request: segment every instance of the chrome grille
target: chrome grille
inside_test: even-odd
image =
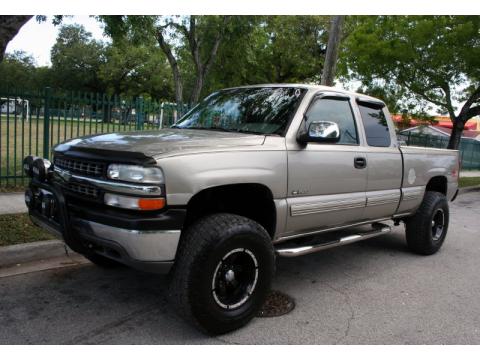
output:
[[[78,194],[85,195],[90,197],[97,198],[98,196],[98,189],[92,186],[80,184],[73,183],[69,183],[66,185],[69,190]]]
[[[57,166],[62,169],[68,170],[74,173],[86,175],[94,176],[98,177],[103,175],[104,170],[104,166],[102,163],[98,163],[84,160],[68,158],[55,158],[54,163]]]

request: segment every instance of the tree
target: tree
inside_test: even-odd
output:
[[[65,25],[61,27],[56,41],[51,51],[51,56],[53,80],[53,84],[64,89],[72,90],[73,89],[85,91],[100,92],[105,92],[105,84],[100,80],[98,75],[101,66],[105,61],[105,48],[104,44],[93,39],[91,33],[87,32],[83,26],[74,24],[76,25]]]
[[[184,100],[183,90],[184,86],[183,72],[180,65],[186,58],[187,53],[190,61],[194,65],[195,81],[190,97],[190,103],[197,103],[205,80],[215,60],[220,45],[224,36],[229,16],[178,16],[174,17],[142,16],[102,16],[98,18],[106,24],[105,31],[116,40],[126,37],[140,42],[147,43],[151,42],[153,35],[159,47],[164,53],[170,65],[175,86],[175,96],[177,104],[182,104]]]
[[[476,16],[376,16],[354,18],[355,26],[344,42],[342,52],[343,74],[346,79],[358,79],[366,86],[376,85],[384,88],[386,92],[398,91],[402,95],[399,102],[426,102],[434,106],[443,113],[448,113],[453,123],[453,128],[448,147],[457,150],[465,123],[471,118],[480,114],[480,17]],[[457,110],[456,102],[460,104]]]
[[[207,80],[206,87],[207,93],[223,87],[263,83],[272,83],[319,82],[325,55],[328,32],[329,17],[323,16],[237,16],[230,23],[228,32],[223,43],[219,49],[216,61]]]
[[[33,57],[21,51],[17,51],[11,54],[6,54],[4,60],[0,65],[0,75],[2,88],[11,89],[15,89],[20,83],[23,89],[33,89],[35,75],[36,69]]]
[[[128,97],[134,98],[141,95],[159,100],[173,99],[173,90],[171,74],[168,64],[164,55],[159,49],[152,46],[134,44],[126,40],[117,41],[107,47],[105,53],[105,62],[100,65],[99,72],[99,78],[106,86],[107,92],[111,93],[124,95]]]
[[[341,39],[342,31],[343,24],[346,16],[338,15],[340,16],[332,16],[331,24],[327,48],[321,81],[321,85],[333,86],[336,68],[338,57],[338,51]]]
[[[164,30],[170,27],[176,30],[183,36],[187,43],[188,48],[195,67],[195,81],[190,98],[190,103],[194,104],[198,102],[206,78],[215,60],[221,42],[224,36],[229,16],[223,16],[219,18],[215,16],[209,16],[199,17],[192,15],[180,21],[168,19],[164,25],[158,28],[157,33],[157,39],[171,66],[174,76],[176,82],[180,80],[179,75],[178,62],[173,53],[172,49],[172,45],[167,42],[164,35]],[[209,45],[205,47],[205,42]],[[181,103],[181,99],[176,103]]]
[[[14,15],[12,16],[0,16],[0,62],[3,61],[4,55],[8,44],[17,34],[23,25],[30,20],[34,16],[30,15]]]

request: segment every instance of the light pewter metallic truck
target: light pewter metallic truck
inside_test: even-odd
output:
[[[367,96],[326,87],[306,85],[259,85],[221,90],[207,97],[170,128],[156,131],[94,135],[71,140],[55,146],[53,162],[31,156],[24,159],[24,170],[32,178],[25,197],[31,218],[35,223],[62,237],[68,246],[100,266],[113,266],[121,263],[138,269],[170,275],[170,296],[181,314],[206,332],[217,334],[227,332],[246,324],[259,310],[267,296],[274,273],[276,256],[294,257],[388,233],[391,229],[384,221],[405,222],[407,246],[415,253],[429,255],[439,250],[447,233],[449,218],[448,202],[456,197],[459,171],[458,151],[399,146],[388,110],[382,101]]]

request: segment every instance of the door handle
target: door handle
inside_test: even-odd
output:
[[[354,164],[355,168],[359,169],[366,168],[367,164],[366,158],[362,157],[355,157],[354,160]]]

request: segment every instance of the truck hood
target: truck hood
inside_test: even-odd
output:
[[[112,133],[87,136],[69,140],[60,144],[55,147],[56,152],[76,151],[99,152],[103,153],[111,151],[117,153],[121,153],[125,152],[141,154],[151,157],[159,157],[175,155],[200,151],[214,151],[225,148],[261,145],[265,142],[265,136],[252,134],[223,132],[219,131],[184,129],[166,129],[153,131]]]

